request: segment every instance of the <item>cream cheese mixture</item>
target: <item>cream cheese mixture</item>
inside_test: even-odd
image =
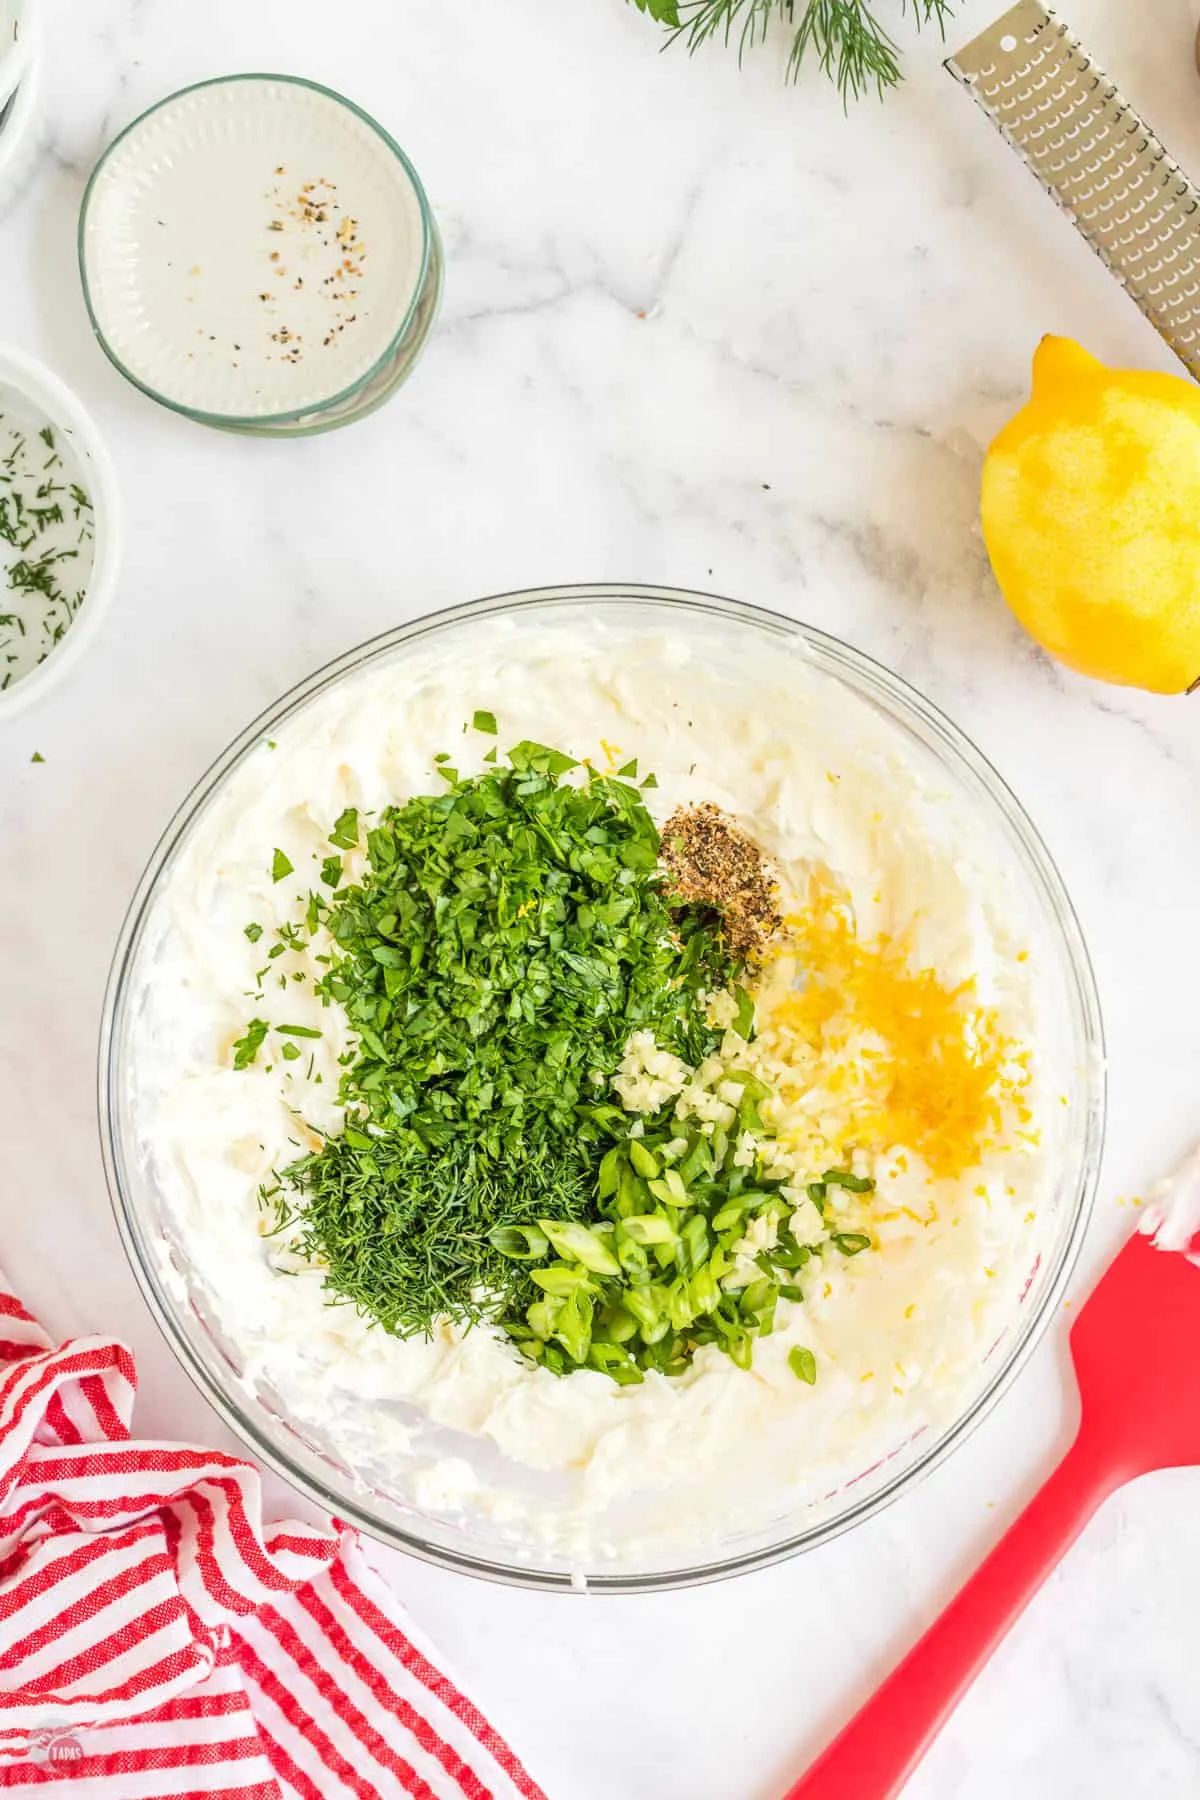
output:
[[[349,676],[310,702],[251,753],[216,792],[169,869],[136,1028],[136,1123],[170,1220],[162,1258],[177,1292],[200,1296],[248,1390],[266,1395],[321,1452],[417,1515],[485,1520],[495,1542],[582,1560],[680,1552],[802,1512],[912,1438],[957,1418],[983,1383],[986,1356],[1011,1323],[1038,1255],[1048,1180],[1043,1124],[1060,1097],[1044,1090],[1034,999],[1039,965],[1013,884],[975,814],[923,750],[864,700],[786,653],[722,651],[719,640],[527,621],[492,621]],[[823,1261],[801,1304],[781,1303],[775,1334],[757,1341],[749,1371],[705,1347],[685,1374],[621,1388],[591,1370],[560,1377],[527,1363],[498,1330],[444,1325],[432,1339],[397,1340],[323,1293],[321,1277],[270,1236],[258,1188],[338,1122],[339,1059],[353,1042],[336,1008],[323,1009],[304,980],[320,938],[278,957],[261,1003],[250,1000],[265,944],[247,941],[249,920],[271,932],[301,911],[334,820],[349,805],[367,813],[437,787],[432,757],[445,749],[470,774],[489,745],[463,729],[478,707],[495,712],[502,746],[530,737],[610,769],[631,756],[659,779],[645,799],[660,822],[676,808],[710,801],[735,817],[772,858],[789,915],[830,891],[854,927],[853,978],[865,997],[862,1030],[793,1057],[795,1018],[805,1015],[806,956],[833,954],[834,936],[800,935],[759,976],[760,1058],[778,1088],[771,1120],[800,1165],[852,1143],[853,1166],[877,1182],[867,1210],[872,1252]],[[992,1127],[960,1168],[946,1130],[922,1134],[922,1106],[954,1110],[958,1099],[918,1086],[937,1072],[905,1070],[907,1109],[874,1108],[874,1132],[909,1129],[909,1137],[853,1142],[864,1080],[908,1015],[968,985],[997,1035],[1001,1081]],[[234,1070],[231,1050],[252,1011],[320,1029],[298,1058]],[[657,1080],[656,1101],[672,1090],[651,1045],[632,1048],[623,1076]],[[820,1374],[812,1386],[796,1378],[787,1356],[797,1344],[813,1350]],[[294,873],[271,879],[276,847]],[[855,1225],[863,1203],[843,1197]]]

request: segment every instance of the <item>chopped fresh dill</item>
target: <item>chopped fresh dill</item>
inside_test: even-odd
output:
[[[25,431],[0,414],[0,600],[8,599],[0,610],[0,690],[8,687],[40,665],[64,637],[85,598],[92,553],[93,526],[91,501],[81,484],[53,479],[47,472],[62,465],[54,430],[47,424],[34,434],[34,440],[52,454],[44,460]]]

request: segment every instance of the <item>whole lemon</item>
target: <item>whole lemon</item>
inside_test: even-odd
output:
[[[1059,660],[1093,678],[1164,693],[1181,693],[1200,681],[1200,387],[1186,379],[1166,374],[1109,369],[1071,340],[1046,336],[1034,356],[1032,398],[992,443],[985,462],[982,491],[982,528],[997,581],[1013,611],[1031,635]]]

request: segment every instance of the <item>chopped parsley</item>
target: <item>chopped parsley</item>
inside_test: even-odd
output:
[[[235,1070],[243,1070],[255,1062],[259,1051],[267,1036],[269,1029],[268,1022],[257,1018],[250,1021],[244,1036],[234,1042],[233,1046]]]
[[[333,829],[329,836],[329,841],[342,849],[351,850],[358,848],[359,838],[359,817],[357,809],[351,807],[344,810],[336,821]]]

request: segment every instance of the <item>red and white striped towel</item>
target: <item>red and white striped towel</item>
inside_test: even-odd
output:
[[[260,1477],[252,1465],[216,1451],[129,1438],[136,1370],[123,1345],[93,1336],[54,1346],[0,1281],[0,1789],[58,1784],[76,1800],[464,1800],[546,1800],[508,1746],[430,1658],[348,1528],[262,1523]]]

